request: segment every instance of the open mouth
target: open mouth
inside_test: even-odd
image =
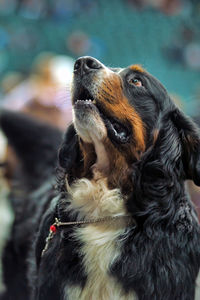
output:
[[[130,133],[129,129],[122,124],[117,120],[114,120],[114,119],[110,117],[110,118],[102,114],[102,119],[103,119],[107,129],[109,137],[116,142],[119,142],[123,144],[129,142],[130,138]]]
[[[79,100],[85,101],[88,100],[94,101],[94,98],[90,92],[86,89],[82,87],[78,89],[78,94],[77,92],[74,94],[73,101],[72,101],[75,106],[77,102]]]
[[[74,101],[74,108],[77,109],[89,109],[89,108],[98,112],[105,125],[106,126],[109,138],[115,142],[123,144],[129,142],[131,134],[130,133],[130,129],[115,117],[109,115],[109,114],[103,107],[103,103],[102,103],[93,97],[89,91],[85,89],[82,89],[79,94],[80,95],[76,95],[76,99],[78,99]]]

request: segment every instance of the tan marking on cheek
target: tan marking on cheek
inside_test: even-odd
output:
[[[117,75],[113,75],[111,76],[110,76],[103,81],[101,86],[99,90],[98,96],[102,99],[112,104],[119,104],[120,100],[122,96],[122,87],[121,82],[118,76]]]
[[[106,111],[112,116],[112,115],[120,120],[124,121],[128,120],[131,124],[133,128],[136,145],[137,151],[145,151],[145,131],[143,123],[139,115],[133,107],[129,103],[127,98],[123,94],[121,81],[118,75],[114,75],[110,76],[103,81],[102,85],[99,89],[98,96],[97,96],[100,101],[102,101]]]
[[[131,65],[129,68],[134,71],[142,72],[142,73],[146,71],[141,67],[143,66],[136,64],[135,65]]]

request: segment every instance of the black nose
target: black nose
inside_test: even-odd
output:
[[[94,58],[89,56],[85,56],[77,59],[74,65],[74,72],[76,73],[85,74],[90,72],[94,70],[96,70],[102,68],[102,66],[100,62]]]

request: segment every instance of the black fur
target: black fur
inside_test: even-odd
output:
[[[195,282],[199,269],[200,256],[199,239],[199,227],[196,220],[191,216],[194,214],[192,205],[185,190],[183,179],[190,177],[184,171],[183,163],[186,163],[186,157],[183,158],[183,149],[180,145],[180,134],[179,130],[174,123],[174,114],[176,119],[179,111],[170,112],[165,118],[165,126],[161,131],[155,146],[152,150],[144,154],[143,158],[139,162],[135,164],[133,173],[134,191],[128,202],[128,208],[142,227],[129,233],[120,257],[118,261],[112,266],[112,274],[117,277],[119,281],[123,283],[125,289],[128,290],[131,288],[135,290],[141,300],[162,299],[170,300],[187,299],[194,299],[195,286]],[[196,136],[196,131],[194,125],[190,122],[190,131],[187,133]],[[189,121],[185,118],[185,123],[181,125],[181,120],[175,120],[180,125],[187,127]],[[126,263],[124,263],[124,257],[128,257]],[[197,164],[192,166],[196,168]],[[186,130],[182,127],[182,131]],[[197,155],[195,153],[189,155]]]
[[[4,250],[3,259],[4,270],[3,274],[5,283],[7,287],[6,293],[0,296],[0,299],[12,300],[13,299],[19,300],[28,299],[29,291],[27,276],[27,260],[32,242],[39,225],[41,216],[48,206],[48,202],[51,200],[55,193],[52,188],[55,181],[55,168],[57,164],[57,151],[62,139],[62,132],[45,124],[39,122],[23,114],[9,111],[1,111],[0,118],[0,125],[8,139],[9,144],[13,147],[21,163],[13,175],[13,185],[9,199],[13,210],[15,214],[14,222],[9,240]]]
[[[110,267],[110,274],[126,292],[135,291],[139,300],[194,300],[195,284],[200,265],[200,238],[199,225],[194,208],[185,189],[184,180],[191,179],[200,186],[200,135],[196,125],[181,112],[171,101],[166,91],[158,81],[147,73],[136,74],[142,80],[145,90],[130,90],[125,81],[130,72],[129,68],[119,74],[124,82],[123,89],[125,94],[144,122],[147,130],[146,142],[147,148],[138,160],[133,159],[130,167],[132,171],[131,176],[133,190],[127,201],[127,209],[137,222],[137,227],[128,226],[119,240],[123,242],[121,249],[121,254]],[[16,195],[12,196],[22,208],[16,217],[11,240],[8,244],[4,257],[4,274],[8,292],[0,299],[13,300],[54,300],[64,299],[63,291],[64,287],[74,286],[83,287],[87,284],[87,274],[84,268],[81,250],[82,244],[72,235],[76,227],[72,226],[59,229],[50,243],[45,255],[41,257],[49,231],[49,227],[57,217],[64,221],[74,221],[78,219],[75,211],[66,212],[64,208],[68,205],[69,199],[65,184],[65,176],[68,175],[70,182],[79,177],[83,166],[83,158],[80,147],[80,140],[72,124],[68,128],[59,151],[59,163],[62,169],[58,178],[58,190],[52,189],[51,183],[56,183],[55,176],[46,176],[45,170],[43,183],[37,191],[18,199]],[[46,148],[42,141],[42,137],[45,132],[33,130],[30,143],[29,135],[24,136],[24,124],[21,118],[16,128],[10,127],[11,121],[8,114],[1,114],[1,126],[26,167],[27,162],[24,145],[28,145],[29,158],[32,154],[34,163],[43,169],[43,160],[40,156],[47,151],[51,162],[55,163],[55,147]],[[154,142],[153,135],[154,128],[158,130],[158,136]],[[123,154],[124,148],[119,145],[119,149]],[[31,146],[34,141],[38,141],[35,147]],[[48,134],[48,142],[53,138]],[[116,147],[116,142],[112,142]],[[29,279],[27,283],[27,273]]]
[[[21,162],[23,171],[24,186],[29,187],[30,190],[34,190],[42,184],[46,180],[53,175],[54,170],[57,164],[56,162],[57,158],[57,150],[61,142],[62,138],[62,132],[55,128],[33,119],[26,115],[5,110],[0,113],[0,126],[7,138],[10,145],[12,146]],[[41,162],[38,165],[38,160]],[[22,179],[20,177],[20,182]]]

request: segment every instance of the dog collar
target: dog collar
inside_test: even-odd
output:
[[[51,225],[49,229],[49,233],[45,241],[45,246],[43,250],[42,251],[41,255],[42,257],[47,250],[49,246],[49,244],[52,238],[53,238],[59,227],[63,227],[77,225],[93,224],[97,223],[101,223],[118,220],[121,219],[129,219],[130,224],[131,222],[135,224],[135,226],[137,225],[136,220],[131,217],[133,216],[127,215],[122,215],[118,216],[108,216],[95,219],[88,220],[84,220],[67,222],[62,222],[57,218],[55,218],[55,222]]]

